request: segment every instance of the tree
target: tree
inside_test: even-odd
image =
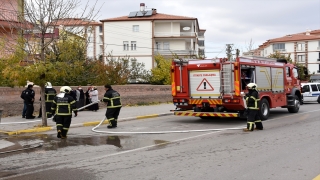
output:
[[[41,87],[41,99],[45,99],[44,95],[45,87],[45,83],[49,81],[54,81],[61,80],[70,81],[63,78],[70,76],[70,69],[73,71],[80,71],[84,64],[76,57],[75,61],[64,61],[74,55],[70,56],[71,52],[78,54],[73,51],[60,49],[59,54],[54,56],[48,52],[52,51],[56,43],[62,39],[56,34],[59,20],[65,20],[65,23],[69,23],[71,18],[77,18],[78,21],[72,21],[73,28],[63,29],[63,31],[68,31],[68,34],[64,34],[64,38],[70,34],[86,37],[85,28],[78,28],[86,26],[82,20],[86,20],[88,24],[93,21],[93,20],[99,11],[95,11],[95,4],[88,0],[84,8],[78,9],[81,4],[81,0],[31,0],[29,1],[24,1],[24,11],[23,18],[20,18],[21,23],[11,23],[10,18],[6,21],[15,29],[19,29],[23,36],[19,36],[14,54],[7,61],[3,73],[5,77],[10,79],[15,85],[24,85],[26,80],[30,80]],[[47,120],[46,116],[42,116],[42,125],[47,127]],[[42,114],[45,114],[45,102],[42,100]],[[94,5],[91,8],[89,3]],[[5,15],[2,19],[6,18]]]
[[[162,56],[158,54],[158,55],[155,56],[156,67],[155,68],[151,70],[151,74],[150,83],[152,84],[163,85],[167,85],[171,84],[171,78],[170,73],[171,61],[170,59],[166,59]]]
[[[300,80],[306,81],[309,80],[308,70],[307,67],[306,67],[302,64],[296,63],[298,62],[293,62],[293,61],[290,56],[291,56],[290,52],[287,56],[283,54],[282,54],[278,51],[277,51],[274,53],[269,55],[268,57],[271,58],[280,59],[284,59],[291,63],[292,64],[293,64],[298,68],[298,72],[299,74]]]

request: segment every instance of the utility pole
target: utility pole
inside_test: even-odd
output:
[[[232,50],[233,44],[226,44],[226,54],[229,61],[233,60],[232,59],[233,53],[232,55],[233,48]]]

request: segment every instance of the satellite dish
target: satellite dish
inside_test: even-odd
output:
[[[183,27],[183,30],[188,31],[186,30],[190,30],[190,27]]]

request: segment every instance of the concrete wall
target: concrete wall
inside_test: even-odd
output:
[[[121,95],[121,101],[124,106],[128,105],[141,104],[139,105],[154,103],[161,103],[172,102],[171,89],[171,85],[114,85],[113,89],[117,90]],[[20,97],[21,92],[26,88],[20,88],[0,87],[0,106],[3,110],[2,117],[11,116],[21,116],[23,107],[23,101]],[[35,101],[34,105],[35,111],[34,115],[38,115],[39,108],[40,102],[39,100],[40,96],[40,87],[34,87],[35,92],[36,94]],[[105,91],[103,86],[98,86],[99,95],[99,99],[102,99],[103,95],[104,95]],[[99,103],[100,108],[104,108],[105,107],[104,103]],[[61,87],[55,86],[53,87],[59,92],[60,88]],[[86,91],[88,87],[82,86],[83,90]],[[73,89],[78,88],[76,87],[72,87]]]

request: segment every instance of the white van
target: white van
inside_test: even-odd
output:
[[[304,104],[306,102],[316,102],[320,103],[320,83],[301,83],[302,87],[303,99]]]

